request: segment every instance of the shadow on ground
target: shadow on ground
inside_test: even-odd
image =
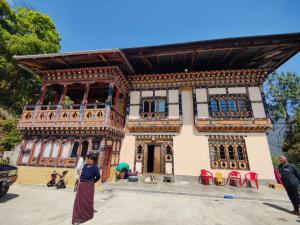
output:
[[[0,199],[0,203],[4,203],[8,201],[16,198],[20,196],[18,194],[8,193],[5,195]]]
[[[264,202],[263,204],[276,209],[279,210],[283,211],[290,214],[291,212],[291,211],[287,209],[277,205],[270,203],[268,203]]]

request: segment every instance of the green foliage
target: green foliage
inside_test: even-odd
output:
[[[2,159],[0,157],[0,165],[9,165],[10,162],[10,158],[6,157],[8,158]]]
[[[12,109],[15,113],[20,114],[24,105],[30,102],[35,102],[38,98],[41,85],[40,77],[29,72],[19,67],[17,61],[13,59],[13,55],[37,54],[44,53],[52,53],[60,51],[60,36],[55,27],[54,23],[48,15],[23,7],[17,7],[16,9],[12,9],[9,5],[6,0],[0,0],[0,78],[0,105]]]
[[[264,87],[264,91],[265,93],[269,111],[274,121],[276,121],[279,119],[284,119],[285,123],[286,132],[284,138],[284,142],[282,150],[286,153],[288,160],[300,168],[300,76],[293,73],[289,72],[287,73],[273,73],[268,79]]]
[[[286,136],[285,141],[283,146],[283,150],[288,153],[287,154],[288,161],[296,165],[300,170],[300,107],[299,107],[295,115],[294,123],[292,127],[291,132]]]
[[[279,158],[280,157],[276,154],[271,154],[271,157],[273,165],[277,167],[280,163]]]
[[[300,105],[300,77],[294,73],[289,72],[285,73],[280,73],[275,72],[269,76],[265,84],[264,89],[268,106],[268,109],[272,117],[276,120],[283,118],[288,125],[291,121],[291,116],[294,115],[297,109]]]
[[[14,119],[8,119],[0,121],[0,127],[2,128],[3,136],[0,141],[0,151],[8,151],[10,150],[17,144],[21,141],[21,135],[18,131],[17,128],[18,120]]]
[[[74,104],[74,102],[69,96],[65,96],[64,103],[64,105],[70,105]]]

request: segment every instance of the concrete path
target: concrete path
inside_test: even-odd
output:
[[[93,219],[83,224],[120,225],[163,225],[167,224],[178,225],[186,224],[189,225],[241,225],[260,224],[265,225],[296,224],[300,224],[300,217],[288,213],[292,208],[291,204],[286,197],[284,192],[276,192],[273,190],[269,190],[251,193],[252,190],[242,190],[234,189],[230,192],[238,191],[246,198],[236,198],[231,200],[222,198],[222,190],[216,189],[213,191],[209,191],[208,187],[201,186],[197,196],[193,191],[193,188],[189,186],[182,187],[176,185],[170,188],[163,184],[161,187],[155,186],[150,186],[126,184],[119,183],[112,185],[105,185],[96,191],[95,198],[95,214]],[[75,196],[71,189],[59,190],[52,188],[21,185],[13,185],[10,190],[7,196],[0,201],[0,224],[11,225],[34,225],[71,224],[72,209]],[[183,188],[186,194],[180,194]],[[173,193],[167,193],[164,188]],[[207,197],[205,193],[212,193]]]

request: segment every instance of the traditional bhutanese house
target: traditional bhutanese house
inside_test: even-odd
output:
[[[273,168],[266,133],[272,126],[266,107],[264,96],[262,92],[262,85],[267,76],[297,53],[300,48],[300,33],[289,34],[243,37],[144,47],[37,55],[15,56],[23,68],[42,77],[42,89],[39,101],[25,106],[18,126],[23,135],[22,148],[18,161],[18,165],[45,167],[74,167],[80,154],[91,152],[97,153],[103,181],[108,179],[111,168],[122,162],[127,162],[133,170],[146,174],[174,174],[178,180],[183,176],[198,176],[201,168],[213,171],[222,171],[225,176],[231,169],[243,172],[254,171],[258,173],[260,179],[274,179]]]

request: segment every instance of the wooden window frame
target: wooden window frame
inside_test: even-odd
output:
[[[209,112],[210,118],[215,119],[239,119],[252,118],[253,113],[252,112],[251,103],[247,95],[245,94],[226,94],[222,95],[210,95],[208,96],[209,102]],[[212,101],[216,101],[217,105],[218,111],[213,111],[212,108]],[[241,110],[241,107],[239,103],[241,101],[245,101],[245,107],[242,108],[247,110]],[[226,110],[222,110],[222,104],[220,103],[224,100],[226,103]],[[235,105],[234,110],[231,106],[231,101],[234,101]]]

